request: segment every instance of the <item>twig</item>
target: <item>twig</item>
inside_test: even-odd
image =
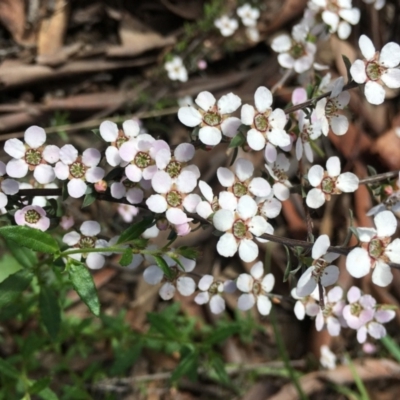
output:
[[[271,89],[271,93],[274,94],[276,90],[280,89],[291,76],[293,72],[293,69],[288,69],[284,75],[282,77]]]

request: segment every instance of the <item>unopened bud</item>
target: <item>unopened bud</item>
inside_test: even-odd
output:
[[[162,219],[157,220],[156,226],[160,231],[164,231],[168,229],[169,225],[169,223],[167,219],[162,218]]]
[[[106,181],[102,180],[100,180],[94,184],[94,189],[95,187],[96,192],[102,193],[106,191],[108,186]]]

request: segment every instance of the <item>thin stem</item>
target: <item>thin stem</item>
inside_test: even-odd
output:
[[[284,75],[282,77],[271,89],[271,93],[274,94],[276,90],[280,89],[291,76],[293,72],[293,69],[288,69]]]
[[[389,179],[394,177],[398,177],[400,171],[396,170],[397,171],[392,171],[385,173],[375,175],[359,180],[359,184],[368,184],[378,182],[382,180]]]

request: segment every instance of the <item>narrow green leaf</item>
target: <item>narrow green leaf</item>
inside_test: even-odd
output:
[[[33,278],[33,274],[27,270],[23,269],[10,276],[2,282],[0,284],[0,309],[13,303],[17,298],[28,286]]]
[[[354,379],[354,383],[355,383],[360,394],[362,400],[369,400],[370,398],[368,394],[368,392],[361,378],[358,373],[356,368],[349,355],[346,356],[347,363],[352,374]]]
[[[61,313],[57,298],[53,290],[49,287],[45,286],[41,286],[40,290],[39,301],[39,306],[42,320],[51,338],[55,340],[59,331],[61,320],[60,313]]]
[[[74,288],[82,300],[88,307],[95,316],[99,316],[100,312],[100,305],[98,297],[96,288],[91,274],[87,267],[82,263],[70,259],[67,266],[70,279]]]
[[[133,255],[132,250],[129,246],[124,252],[119,262],[120,265],[123,266],[127,266],[131,263],[133,259]]]
[[[211,361],[211,366],[214,370],[217,378],[220,382],[226,385],[230,385],[231,381],[226,371],[224,362],[223,361],[220,357],[213,357]]]
[[[140,355],[142,350],[143,345],[140,341],[134,345],[134,346],[127,350],[119,349],[115,352],[115,359],[114,363],[111,368],[110,373],[113,375],[124,375],[128,369],[130,369],[136,361]]]
[[[48,387],[38,393],[38,395],[41,399],[46,400],[59,400],[59,397]]]
[[[351,63],[348,57],[342,54],[342,58],[346,68],[347,72],[347,82],[349,83],[353,80],[352,77],[351,72],[350,74]]]
[[[204,342],[205,345],[212,345],[224,342],[226,339],[240,332],[241,327],[237,324],[232,324],[228,326],[223,326],[216,329],[213,332]]]
[[[18,370],[11,364],[6,360],[2,358],[0,358],[0,373],[2,373],[4,375],[14,379],[18,379],[20,376],[20,374]]]
[[[179,254],[184,257],[192,260],[196,260],[198,258],[199,254],[200,253],[196,250],[190,247],[186,246],[182,246],[175,250],[176,253]]]
[[[240,132],[232,138],[229,144],[229,148],[235,148],[240,147],[246,143],[246,138],[242,132]]]
[[[141,221],[139,222],[134,224],[124,231],[119,238],[117,244],[125,243],[138,238],[144,231],[154,225],[154,219],[151,217],[146,217]]]
[[[172,277],[172,272],[165,260],[160,256],[153,256],[155,260],[158,267],[163,271],[165,276],[169,279],[173,278]]]
[[[4,226],[0,228],[0,235],[4,237],[7,240],[11,240],[19,245],[30,249],[39,252],[51,254],[55,254],[59,252],[59,246],[56,240],[49,234],[36,229],[25,226]]]
[[[83,208],[87,207],[97,200],[97,192],[95,192],[92,188],[88,187],[88,188],[85,195],[81,208]]]
[[[6,240],[6,244],[7,248],[11,253],[20,265],[27,269],[31,268],[36,265],[38,261],[37,258],[36,253],[35,253],[31,250],[27,248],[22,247],[13,241],[11,240]]]
[[[44,377],[46,378],[42,378],[34,382],[29,388],[29,393],[32,394],[36,394],[40,392],[49,386],[51,379],[48,377]]]
[[[284,274],[283,282],[284,281],[285,283],[288,279],[289,278],[292,266],[290,254],[289,249],[285,244],[284,246],[286,254],[287,263],[286,268]]]
[[[148,313],[147,315],[147,319],[148,319],[152,327],[164,335],[164,336],[175,340],[180,337],[180,334],[173,323],[168,319],[162,315],[158,313]]]
[[[199,358],[199,354],[195,351],[191,351],[183,357],[176,369],[173,372],[170,379],[173,382],[175,382],[183,376],[188,376],[188,378],[192,380],[196,378]]]
[[[381,338],[381,341],[386,348],[395,359],[400,363],[400,348],[399,346],[390,336],[386,335],[385,337]]]

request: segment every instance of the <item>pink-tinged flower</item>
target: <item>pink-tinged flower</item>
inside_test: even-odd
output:
[[[388,43],[383,47],[381,52],[376,52],[375,48],[371,40],[366,35],[361,35],[359,42],[359,46],[365,60],[356,60],[350,68],[350,72],[355,82],[361,84],[365,84],[364,93],[368,102],[377,105],[382,104],[385,98],[385,94],[384,85],[390,88],[400,88],[400,69],[397,68],[400,62],[400,46],[396,43],[392,42]]]
[[[332,370],[336,368],[336,355],[331,351],[327,345],[322,345],[320,349],[320,363],[322,367]]]
[[[133,182],[125,177],[123,177],[120,182],[114,182],[111,184],[110,191],[112,197],[117,199],[121,199],[125,197],[131,204],[138,204],[142,202],[144,197],[144,190],[147,186],[147,182],[143,180],[139,182]]]
[[[164,282],[159,291],[160,297],[164,300],[169,300],[174,296],[176,289],[182,296],[189,296],[193,294],[196,288],[196,284],[194,280],[186,275],[188,273],[193,271],[196,265],[196,261],[179,256],[179,260],[183,267],[183,268],[170,258],[166,256],[162,256],[170,269],[171,275],[169,278],[164,274],[163,270],[156,265],[152,265],[146,268],[143,274],[144,280],[151,285],[156,285],[162,282]]]
[[[169,79],[175,81],[177,80],[182,82],[186,82],[188,79],[188,73],[186,67],[184,66],[182,58],[178,56],[174,56],[171,61],[167,61],[164,65],[164,67],[167,72]]]
[[[349,290],[347,294],[347,300],[350,303],[343,308],[343,317],[350,328],[357,330],[373,319],[375,312],[376,301],[370,294],[362,295],[361,291],[358,287],[352,286]]]
[[[278,199],[284,201],[288,199],[290,195],[290,190],[291,184],[286,173],[289,169],[290,165],[289,159],[282,153],[280,153],[274,163],[269,163],[265,164],[265,167],[275,182],[272,188],[274,196]]]
[[[292,36],[285,34],[275,37],[271,44],[272,49],[279,54],[278,57],[278,61],[281,66],[285,68],[293,68],[298,73],[302,73],[310,69],[313,64],[316,50],[316,44],[307,41],[309,30],[307,25],[299,24],[293,27],[292,32]]]
[[[286,116],[283,110],[279,109],[272,110],[271,106],[273,101],[272,94],[268,88],[264,87],[259,87],[256,91],[254,97],[255,107],[247,104],[243,105],[241,112],[241,120],[243,124],[250,126],[251,129],[247,132],[247,142],[251,149],[258,151],[265,148],[265,154],[268,161],[275,162],[276,154],[275,146],[283,147],[290,145],[291,141],[289,136],[284,129],[287,121]]]
[[[238,298],[238,309],[245,311],[250,309],[257,303],[258,312],[263,315],[269,315],[272,305],[268,295],[273,288],[275,281],[274,276],[270,273],[264,276],[263,262],[257,262],[252,267],[249,274],[240,274],[236,282],[237,288],[244,293]]]
[[[0,162],[0,209],[2,209],[8,204],[8,200],[7,195],[12,195],[16,194],[19,190],[19,183],[13,179],[3,178],[6,173],[6,166],[1,160]]]
[[[235,18],[230,18],[226,15],[224,15],[214,21],[214,23],[215,27],[219,29],[222,36],[227,37],[232,36],[238,28],[238,22]]]
[[[53,145],[43,146],[46,140],[46,133],[43,128],[36,126],[31,126],[26,130],[24,135],[25,143],[16,138],[10,139],[5,142],[4,149],[6,153],[14,158],[8,162],[6,169],[9,176],[15,178],[21,178],[26,176],[29,171],[34,171],[34,177],[39,183],[44,184],[52,182],[55,178],[55,174],[52,166],[48,165],[56,163],[59,159],[59,148]]]
[[[299,134],[298,138],[296,142],[296,156],[297,160],[301,160],[304,154],[309,162],[312,163],[313,161],[313,151],[311,146],[311,142],[315,140],[321,136],[322,132],[321,125],[320,121],[315,118],[315,111],[312,115],[312,120],[311,124],[309,120],[304,113],[299,115],[298,125],[299,129]]]
[[[97,166],[101,158],[101,154],[97,149],[91,148],[85,150],[81,156],[78,155],[78,151],[74,146],[67,144],[60,149],[60,160],[56,165],[54,169],[58,179],[63,180],[69,179],[68,186],[68,192],[71,197],[76,198],[82,197],[85,193],[87,188],[86,182],[95,183],[103,179],[105,172],[103,169]]]
[[[123,122],[121,131],[118,127],[117,124],[111,121],[103,121],[100,125],[99,129],[101,137],[107,142],[111,143],[107,148],[105,153],[106,159],[109,165],[115,167],[123,164],[123,160],[121,158],[119,154],[119,149],[125,142],[138,136],[140,132],[140,127],[137,121],[131,119]]]
[[[18,225],[27,226],[44,231],[48,229],[50,225],[50,219],[46,215],[46,211],[41,207],[32,205],[30,206],[26,206],[20,210],[17,210],[14,216],[15,221]]]
[[[233,201],[229,205],[228,200],[222,204],[224,208],[217,211],[213,217],[213,224],[215,228],[221,232],[225,232],[220,238],[217,244],[217,250],[219,254],[225,257],[232,257],[238,250],[240,259],[246,262],[251,262],[255,260],[259,253],[259,249],[256,243],[252,239],[258,237],[265,233],[273,234],[273,228],[261,215],[256,215],[258,211],[258,206],[254,199],[248,195],[244,195],[238,200],[237,207]]]
[[[129,164],[125,168],[125,175],[133,182],[138,182],[142,180],[150,180],[157,171],[158,169],[155,160],[157,153],[163,149],[169,150],[169,146],[164,140],[155,140],[150,134],[140,134],[139,136],[124,143],[119,149],[119,153],[122,159]]]
[[[362,247],[353,249],[348,255],[346,261],[346,268],[351,275],[356,278],[360,278],[367,275],[372,268],[374,270],[372,276],[372,281],[379,286],[383,287],[389,285],[393,278],[393,276],[388,262],[400,263],[400,239],[396,239],[391,243],[391,237],[395,232],[397,228],[397,219],[391,211],[383,211],[376,215],[374,219],[376,229],[370,228],[357,228],[359,238],[362,243]]]
[[[321,331],[325,326],[331,336],[337,336],[340,334],[341,326],[345,326],[342,316],[343,309],[345,305],[343,298],[343,291],[340,287],[336,286],[329,291],[325,299],[325,308],[320,310],[316,318],[315,322],[317,331]]]
[[[60,221],[60,225],[63,230],[67,230],[71,229],[74,225],[75,224],[75,220],[74,220],[73,216],[71,216],[63,215]]]
[[[395,310],[386,309],[381,306],[377,306],[374,316],[374,319],[368,322],[357,330],[357,339],[359,343],[365,343],[368,334],[375,339],[380,339],[386,336],[386,328],[382,325],[392,320],[395,316]]]
[[[237,288],[234,282],[229,280],[224,282],[217,280],[216,281],[212,275],[204,275],[200,280],[198,284],[200,291],[196,296],[194,300],[199,305],[205,304],[209,302],[211,311],[215,314],[218,314],[225,310],[225,301],[223,297],[223,292],[232,292]]]
[[[326,172],[320,165],[315,165],[311,167],[308,173],[308,178],[309,182],[314,188],[309,191],[306,198],[306,202],[308,207],[316,209],[322,206],[325,202],[330,200],[331,196],[337,194],[353,192],[358,189],[359,181],[358,177],[354,174],[350,172],[341,173],[341,167],[339,158],[335,156],[328,159],[326,165]]]
[[[219,167],[217,171],[217,177],[222,186],[226,188],[228,192],[232,192],[237,199],[245,195],[264,197],[268,196],[271,192],[271,186],[264,178],[258,177],[253,177],[254,167],[251,161],[241,158],[237,158],[233,167],[234,172],[227,168],[223,167]]]
[[[64,235],[62,241],[72,248],[69,249],[80,249],[103,248],[108,247],[108,242],[102,239],[97,239],[97,236],[100,232],[100,224],[95,221],[84,221],[80,228],[80,233],[73,231]],[[100,269],[104,266],[105,260],[104,256],[111,254],[107,252],[98,252],[89,253],[81,252],[83,253],[72,254],[68,256],[81,262],[82,256],[86,261],[88,268],[93,269]]]
[[[306,314],[311,317],[315,317],[319,313],[320,309],[319,304],[315,301],[319,300],[319,291],[317,287],[311,294],[304,297],[297,296],[296,288],[293,288],[291,292],[292,297],[297,300],[294,307],[294,312],[298,320],[303,320]]]
[[[328,26],[331,33],[337,32],[339,38],[344,40],[348,38],[351,32],[351,25],[357,25],[360,19],[360,11],[358,8],[352,7],[352,0],[311,0],[311,6],[314,6],[316,10],[322,12],[321,16],[324,23]]]
[[[139,209],[136,207],[131,205],[123,204],[119,204],[118,207],[118,213],[126,223],[131,223],[135,217],[139,214]]]
[[[246,3],[242,6],[237,8],[237,14],[241,19],[243,24],[247,27],[254,27],[257,23],[258,18],[260,17],[260,13],[259,9],[251,7],[251,5],[247,3]]]
[[[349,123],[346,116],[338,113],[338,111],[343,110],[344,107],[347,106],[350,100],[350,94],[346,91],[342,93],[343,83],[343,76],[335,81],[331,94],[328,98],[324,98],[318,101],[316,105],[315,114],[316,118],[320,121],[322,132],[327,137],[330,126],[333,132],[333,133],[339,136],[343,135],[348,131]]]
[[[311,294],[316,288],[319,281],[323,287],[333,285],[337,280],[339,275],[339,271],[338,267],[334,265],[330,265],[330,263],[338,258],[339,254],[327,253],[327,251],[330,246],[330,241],[328,235],[321,235],[316,240],[312,248],[312,254],[313,262],[311,266],[303,273],[298,282],[296,292],[299,297],[304,297]]]
[[[194,127],[199,126],[199,140],[206,145],[210,146],[214,146],[220,143],[223,134],[230,138],[234,137],[241,122],[239,118],[227,116],[235,111],[241,106],[241,99],[232,93],[222,96],[220,100],[216,101],[215,97],[210,92],[204,91],[199,94],[195,100],[200,109],[189,106],[181,107],[178,112],[178,117],[181,123],[189,127]]]

